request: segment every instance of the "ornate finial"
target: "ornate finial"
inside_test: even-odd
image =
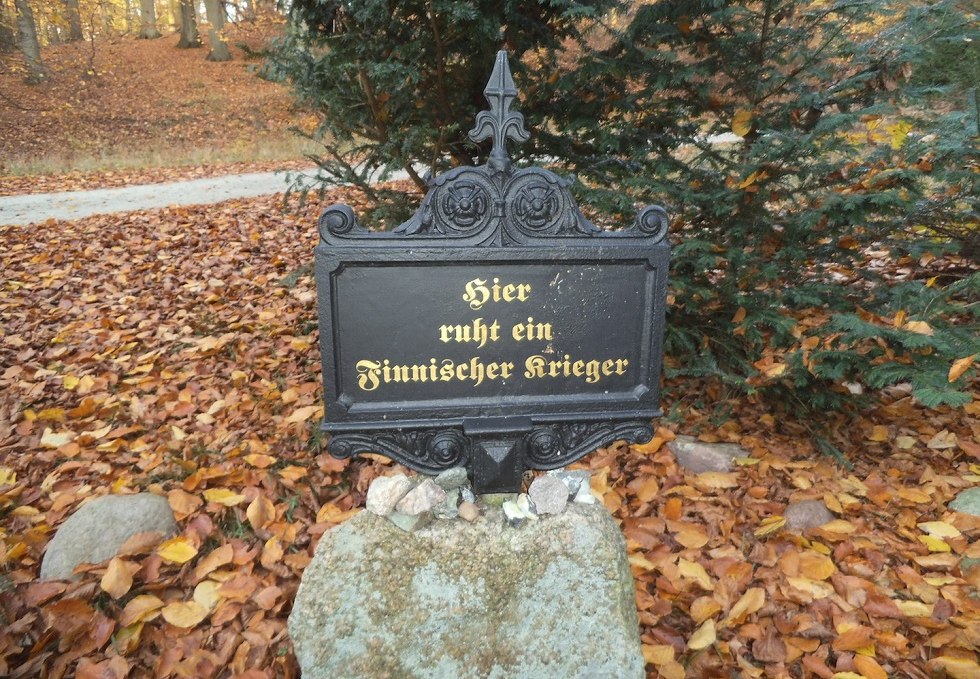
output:
[[[490,111],[481,111],[477,116],[474,128],[469,133],[469,138],[476,143],[492,137],[493,145],[488,164],[494,169],[502,171],[509,168],[510,162],[505,145],[507,138],[520,143],[530,138],[521,113],[509,110],[511,104],[518,94],[510,70],[506,50],[500,50],[497,54],[494,67],[484,92],[486,98],[490,105]]]

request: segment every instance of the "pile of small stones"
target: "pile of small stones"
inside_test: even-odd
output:
[[[366,510],[386,518],[404,531],[414,532],[436,520],[461,519],[470,522],[476,521],[482,514],[481,508],[491,496],[477,498],[470,485],[466,468],[454,466],[433,478],[423,476],[411,477],[401,474],[377,478],[371,484],[367,492]],[[509,525],[517,527],[528,521],[536,521],[543,515],[555,515],[563,513],[569,501],[590,504],[596,501],[590,490],[590,473],[586,471],[554,470],[534,479],[526,493],[520,493],[516,498],[503,501],[501,506],[504,518]]]

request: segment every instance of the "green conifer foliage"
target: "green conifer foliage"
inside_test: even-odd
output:
[[[532,140],[517,153],[575,175],[580,204],[596,209],[605,225],[627,225],[642,204],[663,203],[671,213],[673,247],[667,339],[668,369],[674,375],[711,375],[744,392],[770,394],[774,401],[808,410],[840,406],[855,391],[908,382],[918,400],[929,406],[966,404],[975,370],[949,372],[955,361],[980,353],[977,257],[977,87],[962,68],[942,77],[941,55],[958,45],[975,60],[976,28],[963,2],[912,3],[776,0],[755,2],[663,0],[652,3],[499,2],[481,0],[400,2],[299,0],[294,6],[292,31],[271,62],[271,71],[292,81],[299,96],[321,112],[325,177],[359,184],[387,204],[366,179],[376,168],[411,168],[417,162],[437,173],[451,165],[482,160],[464,135],[484,103],[481,95],[494,50],[508,47]],[[929,257],[959,250],[966,264],[937,276],[914,277]]]

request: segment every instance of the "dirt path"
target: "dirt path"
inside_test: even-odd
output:
[[[72,220],[92,215],[180,205],[210,204],[236,198],[243,198],[271,194],[285,191],[287,187],[286,172],[265,172],[214,177],[168,183],[141,185],[117,188],[0,197],[0,225],[24,225],[43,222],[49,219]]]

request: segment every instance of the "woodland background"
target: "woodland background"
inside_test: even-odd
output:
[[[324,191],[0,228],[0,674],[25,677],[290,677],[298,674],[284,627],[293,596],[320,534],[362,508],[368,483],[394,466],[375,456],[344,463],[326,456],[316,426],[320,411],[315,296],[309,268],[318,210],[330,202],[348,202],[375,228],[392,227],[418,204],[426,172],[484,159],[487,149],[462,141],[475,115],[495,49],[508,48],[532,139],[514,154],[576,176],[578,202],[603,227],[628,224],[640,204],[663,203],[671,213],[672,257],[663,417],[650,444],[603,449],[582,461],[629,540],[649,676],[852,677],[976,677],[980,640],[978,518],[946,509],[955,494],[980,483],[977,174],[977,12],[965,2],[499,2],[479,1],[234,3],[0,0],[0,194],[113,186],[250,169],[318,165]],[[86,499],[139,490],[166,495],[184,532],[167,543],[146,542],[66,583],[36,581],[41,556],[56,527]],[[663,444],[679,434],[740,444],[747,452],[732,473],[685,474]],[[801,536],[784,530],[783,509],[799,499],[820,499],[838,518]],[[373,186],[368,175],[406,169],[411,180]]]

